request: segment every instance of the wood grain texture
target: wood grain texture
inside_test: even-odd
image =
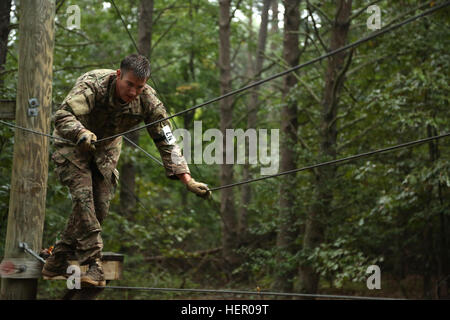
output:
[[[16,105],[16,124],[25,127],[46,133],[50,132],[50,125],[52,86],[52,73],[54,38],[54,19],[55,5],[54,0],[43,0],[41,1],[22,1],[20,7],[19,40],[19,66]],[[41,248],[45,213],[45,203],[47,187],[49,142],[47,138],[20,130],[16,130],[15,138],[8,221],[5,249],[5,258],[21,258],[27,256],[18,246],[19,242],[26,242],[32,250],[37,251]],[[36,299],[36,280],[2,279],[1,294],[2,299]],[[29,98],[36,98],[39,103],[39,113],[37,117],[28,117],[28,102]]]
[[[102,267],[104,272],[105,278],[105,280],[121,280],[122,278],[123,270],[123,266],[122,262],[118,261],[103,261]],[[62,276],[58,276],[58,277],[49,278],[47,277],[43,277],[44,280],[65,280],[67,279]],[[88,268],[87,264],[80,267],[80,269],[81,273],[85,273]],[[71,263],[69,264],[75,265],[79,265],[78,261],[73,260],[69,262]]]
[[[43,264],[39,261],[33,258],[29,257],[25,257],[21,258],[7,258],[2,261],[2,263],[9,262],[13,264],[18,269],[21,267],[25,267],[24,270],[17,270],[10,274],[2,274],[2,278],[15,279],[36,279],[41,277],[41,273]]]

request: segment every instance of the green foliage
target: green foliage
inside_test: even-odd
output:
[[[367,266],[379,263],[382,271],[400,280],[410,275],[429,276],[434,279],[443,275],[444,258],[450,256],[448,241],[450,222],[450,171],[448,142],[443,140],[347,163],[336,168],[336,178],[325,182],[332,193],[328,216],[319,218],[325,229],[323,242],[310,251],[302,249],[307,218],[315,204],[325,204],[325,199],[317,199],[315,170],[288,176],[294,181],[296,200],[291,209],[297,219],[296,254],[280,253],[277,244],[279,224],[280,177],[251,184],[252,196],[248,209],[247,239],[237,250],[243,261],[234,271],[234,275],[246,275],[240,283],[231,283],[223,271],[220,253],[200,257],[198,251],[221,247],[223,225],[219,213],[220,192],[215,192],[210,203],[187,193],[183,184],[166,179],[164,170],[138,150],[123,148],[119,169],[126,160],[134,163],[137,171],[136,187],[137,205],[128,215],[121,214],[119,192],[115,195],[102,233],[106,250],[125,253],[124,278],[117,285],[191,288],[232,286],[271,288],[276,272],[308,263],[332,287],[341,289],[365,282]],[[450,45],[447,8],[356,48],[339,99],[336,157],[340,158],[450,131],[449,95]],[[220,94],[218,55],[218,1],[155,1],[151,63],[153,72],[150,82],[171,114],[204,102]],[[135,49],[114,9],[105,2],[76,0],[81,10],[81,30],[66,29],[67,7],[74,2],[65,1],[57,13],[52,94],[54,103],[60,103],[82,73],[95,68],[117,68],[121,59]],[[258,128],[280,129],[280,109],[288,102],[296,102],[298,107],[298,141],[288,142],[297,155],[297,167],[303,167],[332,159],[320,155],[321,137],[322,98],[327,60],[300,70],[297,84],[283,100],[281,92],[284,80],[278,79],[259,87]],[[257,47],[258,16],[262,1],[243,0],[231,23],[231,40],[233,63],[233,89],[239,88],[253,81],[248,78],[248,50],[254,55]],[[64,228],[72,207],[67,188],[61,186],[50,161],[43,246],[47,247],[55,243]],[[310,19],[303,17],[299,34],[302,50],[301,63],[323,54],[330,40],[330,24],[325,16],[334,19],[335,2],[325,1],[315,17],[320,17],[320,42]],[[5,242],[14,141],[14,130],[0,125],[0,244]],[[14,99],[17,85],[18,29],[13,29],[9,36],[8,53],[0,99]],[[262,79],[285,69],[287,64],[282,60],[283,32],[272,33],[270,24]],[[195,120],[202,120],[203,130],[221,127],[218,102],[186,116],[173,119],[175,127],[181,128]],[[104,292],[104,299],[135,299],[180,298],[178,294],[110,290]],[[379,2],[384,26],[414,8],[413,3]],[[220,184],[219,165],[189,165],[194,177],[213,187]],[[116,1],[132,35],[137,39],[138,17],[138,1]],[[234,127],[246,129],[249,92],[234,97]],[[48,281],[39,281],[39,299],[60,299],[64,284]],[[348,42],[364,37],[371,32],[365,28],[367,15],[363,13],[352,21]],[[158,151],[143,129],[138,145],[158,158]],[[244,180],[242,166],[234,165],[234,180]],[[241,188],[233,188],[237,208],[242,208]],[[353,14],[357,13],[368,1],[353,1]],[[250,167],[253,178],[260,176],[260,165]],[[14,6],[13,23],[17,23],[17,10]],[[248,23],[249,15],[253,13],[253,26]],[[308,5],[303,0],[302,11]],[[0,257],[5,253],[0,245]],[[276,256],[285,257],[281,263]]]
[[[382,257],[370,258],[353,246],[356,238],[346,237],[337,239],[332,243],[323,243],[305,256],[305,251],[300,257],[300,259],[305,259],[307,263],[313,267],[319,274],[330,282],[335,288],[342,288],[345,281],[360,282],[364,282],[367,276],[366,273],[367,267],[371,265],[380,264],[385,259]]]

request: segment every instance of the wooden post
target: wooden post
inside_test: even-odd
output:
[[[16,124],[49,134],[52,96],[52,74],[54,35],[54,25],[55,5],[54,0],[42,0],[38,1],[21,1],[20,6],[18,87],[16,101]],[[26,242],[33,251],[39,252],[42,247],[42,236],[44,223],[48,170],[48,156],[49,143],[48,138],[19,130],[15,130],[15,138],[8,221],[5,248],[5,258],[15,258],[34,259],[19,248],[19,242]],[[37,279],[20,279],[2,278],[0,295],[2,299],[35,299],[37,290]],[[35,108],[29,112],[30,105]]]

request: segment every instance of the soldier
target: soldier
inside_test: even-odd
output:
[[[122,61],[118,70],[101,69],[88,72],[78,78],[75,85],[53,116],[55,127],[53,135],[72,141],[74,145],[63,142],[55,142],[56,150],[52,156],[61,183],[69,188],[72,199],[72,212],[61,238],[56,244],[52,254],[46,261],[42,273],[46,277],[67,276],[68,256],[75,253],[81,265],[86,264],[90,267],[81,277],[81,285],[105,286],[105,281],[100,259],[103,246],[101,235],[101,225],[108,212],[110,203],[119,177],[116,167],[120,154],[122,142],[121,136],[96,143],[97,139],[106,138],[116,134],[125,132],[143,121],[147,124],[168,117],[165,108],[155,95],[155,91],[146,83],[150,75],[150,66],[148,60],[142,55],[132,54]],[[166,120],[146,128],[158,149],[163,161],[167,178],[177,179],[184,183],[188,190],[203,198],[209,198],[211,193],[206,185],[196,181],[191,177],[189,169],[179,147],[174,142],[170,129],[170,123]]]

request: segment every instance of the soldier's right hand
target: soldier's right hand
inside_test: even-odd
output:
[[[88,152],[95,151],[95,146],[93,143],[97,141],[97,138],[95,134],[90,131],[86,129],[83,129],[78,136],[77,145],[81,150],[83,152]]]
[[[209,199],[211,196],[211,192],[206,184],[199,182],[195,181],[192,177],[186,184],[187,189],[192,192],[196,194],[198,196],[204,199]]]

